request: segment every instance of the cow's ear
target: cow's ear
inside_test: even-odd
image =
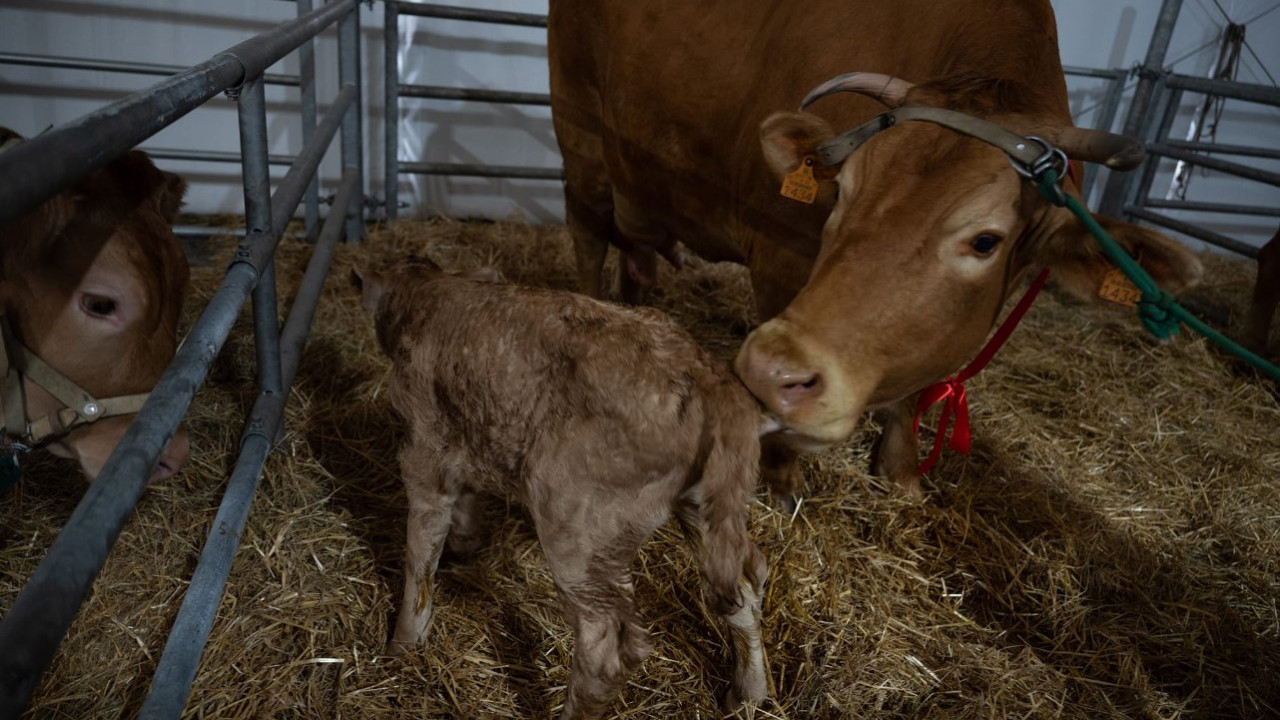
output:
[[[761,124],[760,135],[765,159],[771,170],[781,179],[795,171],[808,159],[815,178],[820,181],[832,181],[840,167],[827,167],[820,162],[817,153],[817,146],[835,135],[831,127],[822,119],[809,113],[779,112],[770,116]]]
[[[175,222],[183,202],[187,186],[185,180],[180,176],[172,172],[162,171],[163,181],[156,190],[154,195],[155,201],[163,217],[171,224]]]
[[[1203,267],[1199,259],[1184,245],[1161,234],[1133,224],[1097,215],[1098,222],[1143,268],[1161,288],[1175,294],[1195,286],[1201,279]],[[1100,301],[1099,294],[1107,276],[1115,267],[1106,257],[1090,232],[1074,218],[1069,218],[1052,238],[1039,261],[1052,269],[1056,284],[1072,295],[1083,300]]]
[[[377,313],[378,306],[387,289],[386,277],[379,273],[370,271],[357,265],[352,268],[350,278],[354,286],[361,290],[361,303],[363,308],[372,315]]]

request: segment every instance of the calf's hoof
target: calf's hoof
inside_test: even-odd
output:
[[[771,496],[779,511],[789,516],[794,516],[799,506],[799,497],[793,494],[787,493],[771,493]]]
[[[415,649],[416,645],[413,643],[393,639],[384,647],[383,655],[392,657],[404,654]]]

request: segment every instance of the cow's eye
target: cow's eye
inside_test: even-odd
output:
[[[977,236],[971,241],[971,246],[974,252],[981,256],[987,256],[994,252],[996,248],[1001,241],[1000,237],[993,234],[985,233]]]
[[[108,317],[115,313],[117,308],[116,301],[110,297],[94,295],[85,293],[81,299],[81,305],[85,312],[91,316],[103,318]]]

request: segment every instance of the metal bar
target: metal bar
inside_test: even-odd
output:
[[[1141,168],[1140,181],[1136,183],[1129,179],[1129,191],[1126,196],[1128,204],[1142,204],[1150,195],[1160,164],[1160,157],[1150,152],[1150,148],[1166,139],[1180,110],[1183,90],[1168,88],[1161,85],[1157,91],[1158,99],[1155,105],[1159,113],[1160,120],[1158,124],[1144,140],[1148,151]]]
[[[399,95],[405,97],[515,104],[549,106],[551,101],[549,94],[514,91],[506,91],[472,88],[458,88],[439,86],[415,85],[401,85]]]
[[[198,151],[148,148],[144,146],[139,148],[147,153],[152,159],[206,162],[233,163],[239,164],[241,160],[240,153],[228,151]],[[290,165],[296,160],[295,156],[270,154],[267,159],[268,163],[272,165]]]
[[[353,85],[345,85],[319,123],[311,140],[298,155],[298,160],[280,182],[272,198],[272,222],[274,227],[284,229],[293,215],[311,178],[314,174],[339,127],[348,108],[355,102],[356,90]]]
[[[247,234],[245,242],[251,245],[273,244],[278,234],[272,218],[272,203],[267,153],[267,140],[265,86],[258,77],[248,81],[241,90],[239,101],[240,134],[244,185],[245,211]],[[281,380],[275,269],[273,261],[261,269],[261,276],[252,293],[252,308],[259,390],[264,393],[279,393]]]
[[[1114,125],[1123,96],[1128,72],[1121,70],[1115,70],[1112,78],[1107,87],[1094,127],[1109,132]],[[1083,197],[1090,198],[1097,182],[1101,167],[1093,163],[1085,163],[1085,181],[1082,189]]]
[[[1258,206],[1203,202],[1182,201],[1147,198],[1143,203],[1143,207],[1163,209],[1171,209],[1187,211],[1261,216],[1266,217],[1280,217],[1280,206]]]
[[[1160,13],[1142,66],[1139,72],[1139,81],[1121,133],[1127,136],[1139,138],[1148,121],[1150,106],[1168,50],[1180,9],[1182,0],[1163,0]],[[1108,177],[1100,207],[1101,213],[1115,216],[1123,209],[1129,184],[1123,173],[1111,172]]]
[[[167,641],[148,694],[138,716],[139,720],[169,720],[179,718],[185,706],[244,525],[271,444],[260,435],[247,433],[242,437],[241,450],[220,506]],[[263,406],[280,403],[280,397],[260,395],[251,413],[252,423],[268,413]]]
[[[399,182],[398,150],[399,142],[399,104],[400,88],[399,65],[399,5],[395,2],[385,2],[384,7],[384,196],[384,217],[390,226],[398,220]]]
[[[1167,139],[1164,144],[1172,148],[1189,151],[1262,158],[1269,159],[1280,159],[1280,149],[1267,148],[1225,144],[1197,142],[1192,142],[1183,140]]]
[[[48,56],[6,52],[0,52],[0,64],[108,72],[117,73],[163,76],[169,76],[188,70],[186,66],[79,58],[60,56]],[[270,85],[299,86],[299,77],[281,74],[263,74],[265,82]]]
[[[1182,233],[1213,245],[1256,259],[1258,255],[1258,248],[1197,226],[1156,213],[1134,205],[1127,205],[1123,210],[1129,216],[1147,221]]]
[[[283,379],[286,395],[294,380],[302,351],[329,267],[338,241],[344,232],[345,224],[342,213],[331,211],[326,219],[296,295],[280,338]],[[358,174],[347,170],[343,175],[335,196],[334,208],[345,207],[355,193]]]
[[[140,720],[165,720],[179,718],[185,706],[229,573],[265,460],[272,443],[267,440],[265,428],[283,427],[283,412],[324,281],[345,222],[342,212],[334,212],[326,219],[280,338],[283,391],[278,396],[262,393],[256,402],[242,439],[242,449],[214,523],[161,656],[150,690],[139,715]],[[338,190],[336,207],[344,207],[354,190],[356,174],[349,172],[344,174]]]
[[[1280,107],[1280,88],[1272,86],[1231,81],[1227,81],[1176,74],[1170,74],[1166,79],[1166,83],[1170,86],[1194,92],[1262,104]]]
[[[15,219],[40,202],[68,188],[225,89],[238,86],[246,78],[261,74],[266,68],[355,6],[356,0],[336,0],[306,16],[285,23],[149,88],[34,138],[0,155],[0,177],[22,177],[24,182],[0,184],[0,227]]]
[[[304,144],[309,141],[314,132],[316,122],[317,110],[315,79],[314,40],[307,40],[298,49],[302,138]],[[304,226],[305,237],[309,240],[314,239],[319,223],[319,177],[313,177],[305,196],[306,204]],[[313,11],[312,0],[296,0],[297,16],[303,16]]]
[[[438,18],[496,24],[546,28],[548,18],[544,15],[478,9],[432,4],[405,2],[396,2],[402,15]]]
[[[537,168],[454,163],[401,162],[400,169],[401,173],[453,176],[526,179],[563,180],[564,174],[562,168]]]
[[[359,57],[360,49],[358,5],[339,21],[339,80],[342,85],[354,88],[356,101],[344,116],[342,124],[341,148],[343,172],[353,167],[357,175],[357,185],[362,191],[354,196],[345,211],[347,215],[346,239],[349,244],[361,242],[363,227],[363,170],[362,145],[363,139],[361,118]]]
[[[1127,76],[1127,71],[1120,69],[1099,69],[1074,66],[1063,66],[1062,70],[1066,75],[1106,79],[1114,79],[1118,77],[1122,78]]]
[[[1280,173],[1270,172],[1238,163],[1216,158],[1206,154],[1190,152],[1173,147],[1165,143],[1155,143],[1147,147],[1148,155],[1167,157],[1183,161],[1199,167],[1212,169],[1275,186],[1280,186]]]

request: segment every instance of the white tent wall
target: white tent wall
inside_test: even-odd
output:
[[[0,51],[175,65],[192,65],[295,14],[294,3],[270,0],[4,0],[0,5]],[[546,92],[545,33],[542,29],[401,16],[401,78],[404,83]],[[405,98],[401,100],[399,157],[403,160],[559,167],[548,108]],[[1271,85],[1280,65],[1280,11],[1271,12],[1278,0],[1184,0],[1166,62],[1177,72],[1204,77],[1212,69],[1218,36],[1227,18],[1249,25],[1240,81]],[[113,73],[0,65],[0,123],[29,134],[75,118],[158,79]],[[1128,68],[1143,60],[1162,4],[1157,0],[1055,0],[1063,63],[1071,67]],[[521,216],[536,222],[557,222],[563,216],[561,185],[553,181],[403,175],[397,195],[412,207],[405,213],[497,218]],[[382,5],[362,9],[367,192],[385,198],[382,183]],[[219,98],[148,141],[145,147],[197,150],[235,150],[238,142],[232,102]],[[162,166],[185,175],[191,184],[187,210],[200,213],[238,213],[242,205],[237,166],[226,164],[163,161]],[[1280,148],[1280,109],[1228,100],[1218,141]],[[1196,171],[1188,198],[1201,201],[1280,206],[1280,189],[1223,175]],[[269,87],[271,153],[294,154],[302,146],[296,88]],[[1210,224],[1213,230],[1259,245],[1275,231],[1275,218],[1169,213],[1175,217]],[[1093,124],[1106,81],[1069,77],[1073,110],[1080,124]],[[330,97],[336,88],[335,43],[330,34],[316,50],[319,98]],[[458,5],[545,14],[546,0],[469,0]],[[1188,94],[1172,135],[1183,138],[1200,97]],[[322,168],[322,186],[330,193],[339,175],[335,151]],[[1167,162],[1155,182],[1152,194],[1162,196],[1169,185],[1173,163]],[[297,75],[296,59],[289,58],[271,71]],[[1274,161],[1242,161],[1275,171]],[[1121,125],[1128,106],[1122,106],[1114,128]]]

